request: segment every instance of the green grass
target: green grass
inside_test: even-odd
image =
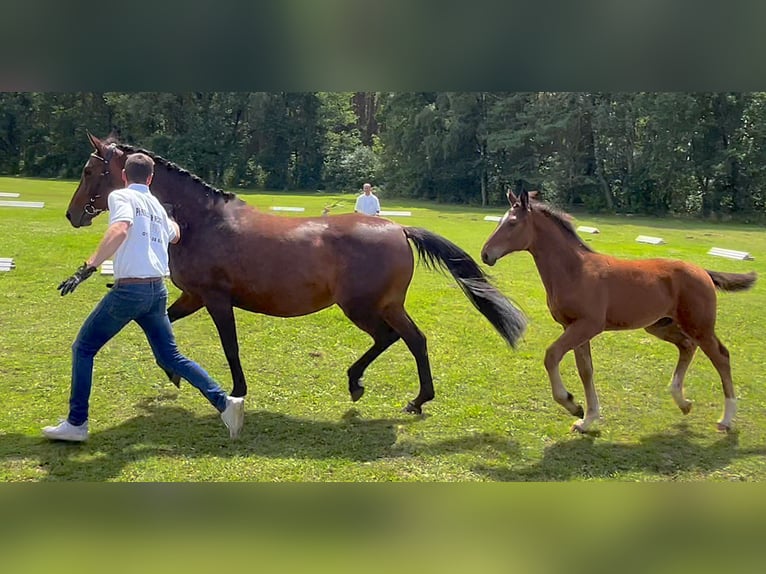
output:
[[[0,275],[0,379],[4,391],[0,407],[0,481],[278,481],[723,480],[760,480],[766,478],[766,390],[762,338],[766,301],[763,279],[751,292],[719,295],[718,334],[731,351],[735,384],[740,403],[735,432],[724,436],[713,429],[724,404],[719,380],[708,360],[699,353],[687,376],[687,395],[695,404],[691,414],[683,417],[666,390],[676,359],[675,348],[640,331],[601,334],[593,343],[595,379],[602,406],[601,436],[595,438],[569,434],[573,418],[552,400],[542,360],[545,349],[561,332],[548,313],[544,291],[529,253],[511,254],[491,269],[496,284],[528,314],[531,326],[516,352],[509,349],[448,276],[418,268],[407,298],[407,309],[427,336],[437,395],[421,418],[402,414],[401,407],[418,392],[414,360],[400,341],[380,357],[365,373],[366,395],[352,405],[346,389],[345,370],[371,343],[336,307],[303,318],[283,319],[237,312],[242,364],[250,385],[242,439],[231,442],[214,409],[188,383],[176,390],[156,367],[140,329],[130,325],[103,349],[96,359],[89,442],[79,445],[49,443],[41,438],[39,428],[66,415],[69,387],[70,347],[83,320],[105,291],[106,278],[95,276],[62,299],[55,288],[95,249],[108,220],[103,214],[91,228],[73,229],[63,216],[76,182],[0,178],[0,190],[21,192],[20,200],[45,202],[45,209],[0,208],[0,257],[14,257],[18,268]],[[599,227],[601,234],[583,236],[596,250],[624,257],[676,257],[719,271],[766,271],[766,234],[762,228],[685,221],[583,216],[576,223]],[[382,198],[383,210],[412,210],[412,218],[398,218],[403,224],[425,227],[454,241],[478,259],[481,246],[494,227],[482,217],[502,212]],[[180,348],[230,389],[230,375],[215,329],[207,313],[203,311],[174,324]],[[333,213],[352,211],[354,196],[313,193],[272,195],[246,192],[239,196],[262,210],[274,205],[306,207],[306,214],[319,215],[323,206],[340,201]],[[733,261],[705,255],[711,245],[751,251],[756,261]],[[582,401],[582,390],[570,353],[561,366],[567,389]],[[633,241],[638,234],[662,236],[667,243],[656,247]]]

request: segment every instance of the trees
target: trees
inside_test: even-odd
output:
[[[151,149],[221,187],[258,186],[274,189],[324,189],[356,190],[364,180],[373,181],[389,194],[459,203],[502,204],[508,187],[540,189],[546,198],[568,208],[653,214],[682,213],[706,217],[757,216],[766,204],[766,97],[765,93],[453,92],[281,92],[101,93],[0,93],[0,173],[52,177],[76,177],[88,148],[85,129],[104,136],[114,130],[123,141]]]

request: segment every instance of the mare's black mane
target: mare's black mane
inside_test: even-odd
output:
[[[225,201],[233,200],[237,198],[236,194],[219,189],[214,187],[203,180],[198,176],[182,168],[176,164],[148,150],[121,143],[114,142],[117,148],[129,155],[136,153],[142,153],[150,157],[158,164],[182,176],[187,177],[196,183],[202,186],[206,192],[212,193],[215,197],[219,197]]]

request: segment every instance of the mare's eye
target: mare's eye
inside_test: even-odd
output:
[[[83,171],[84,171],[84,175],[89,176],[92,174],[92,169],[89,167],[85,167]]]

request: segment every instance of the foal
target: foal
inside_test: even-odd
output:
[[[721,377],[725,402],[723,414],[717,426],[720,431],[730,430],[736,410],[736,402],[731,375],[729,352],[714,333],[717,305],[715,289],[737,291],[750,288],[756,280],[756,273],[742,274],[713,272],[678,260],[654,259],[631,261],[596,253],[579,238],[567,217],[543,203],[534,200],[536,192],[523,192],[517,197],[509,190],[508,197],[511,207],[482,248],[481,259],[490,266],[506,254],[516,251],[528,250],[533,257],[547,294],[547,303],[552,316],[564,329],[564,333],[546,350],[545,363],[554,399],[579,419],[571,429],[586,433],[599,418],[599,401],[594,387],[590,340],[603,331],[643,328],[652,335],[676,345],[680,356],[669,388],[675,402],[684,414],[690,413],[692,403],[684,397],[683,381],[686,371],[698,347],[708,356]],[[565,354],[574,349],[576,364],[585,391],[586,409],[574,402],[572,394],[565,389],[559,371],[559,364]]]

